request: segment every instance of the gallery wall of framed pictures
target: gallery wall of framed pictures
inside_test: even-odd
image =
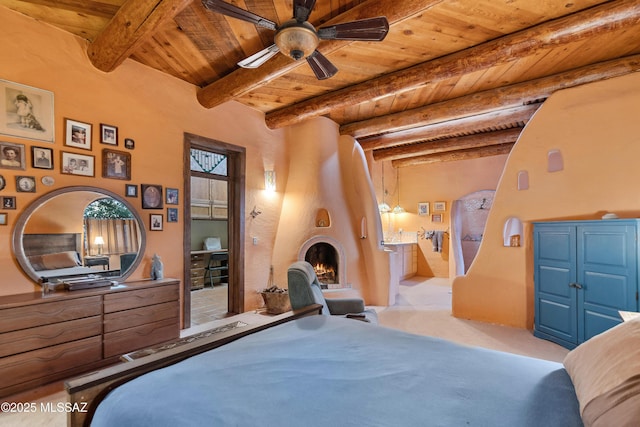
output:
[[[121,130],[117,123],[93,123],[80,116],[55,118],[54,92],[0,79],[0,106],[0,133],[0,226],[8,224],[10,212],[19,209],[21,194],[46,192],[56,184],[56,175],[72,175],[78,180],[77,185],[101,186],[99,182],[90,182],[96,179],[110,179],[131,181],[135,168],[134,158],[135,140],[125,134],[121,136]],[[157,184],[137,184],[128,182],[122,189],[124,197],[140,199],[139,209],[164,210],[164,205],[174,205],[166,208],[166,213],[152,212],[149,218],[149,231],[163,231],[166,216],[166,223],[178,223],[179,190],[175,188],[165,188]],[[55,124],[61,127],[61,141],[56,141]],[[16,142],[15,137],[24,141]]]
[[[446,222],[446,217],[447,203],[444,201],[438,201],[434,202],[419,202],[417,208],[417,212],[419,216],[429,219],[431,223],[438,224]]]

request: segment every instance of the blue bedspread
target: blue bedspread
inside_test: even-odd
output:
[[[582,425],[577,401],[571,380],[561,364],[505,353],[463,346],[436,338],[420,336],[348,319],[324,316],[312,316],[275,327],[138,378],[111,392],[98,408],[92,426],[169,426],[437,426],[558,426],[565,427]]]

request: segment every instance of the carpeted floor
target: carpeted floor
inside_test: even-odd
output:
[[[417,277],[403,282],[395,305],[380,310],[378,314],[381,325],[421,335],[435,336],[468,345],[482,347],[560,362],[564,359],[568,350],[554,343],[534,337],[531,331],[524,329],[497,325],[470,320],[456,318],[451,315],[451,287],[449,279],[432,278],[428,279]]]
[[[454,318],[451,314],[451,288],[449,279],[430,279],[417,277],[400,284],[400,293],[394,306],[377,308],[379,319],[382,326],[399,329],[418,334],[436,336],[469,345],[483,347],[557,361],[562,361],[568,350],[550,342],[533,337],[531,331]],[[0,413],[0,426],[23,427],[62,427],[66,425],[66,417],[64,413],[43,412],[39,410],[34,413],[23,414],[13,413]],[[61,382],[18,395],[0,399],[4,402],[34,402],[39,409],[41,404],[66,402],[66,395]],[[251,312],[198,325],[181,332],[182,337],[198,333],[222,326],[234,321],[240,321],[250,325],[268,321],[268,315]]]

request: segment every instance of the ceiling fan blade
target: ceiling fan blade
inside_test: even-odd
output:
[[[251,68],[249,69],[257,68],[263,64],[268,60],[274,56],[279,52],[279,48],[274,44],[263,50],[255,54],[248,57],[236,64],[243,68]]]
[[[316,76],[319,80],[323,80],[331,77],[337,73],[338,69],[323,55],[319,51],[315,50],[313,53],[306,58],[308,63]]]
[[[274,22],[258,15],[223,1],[215,0],[202,0],[204,7],[208,9],[222,14],[231,17],[255,24],[256,25],[273,30],[277,30],[277,24]]]
[[[295,0],[294,5],[294,9],[293,18],[301,22],[307,21],[312,10],[315,5],[316,0]]]
[[[389,29],[389,25],[385,16],[349,22],[321,28],[318,29],[318,35],[320,39],[352,40],[369,41],[382,41],[388,33]]]

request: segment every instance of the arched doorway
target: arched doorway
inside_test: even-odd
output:
[[[493,203],[495,192],[494,190],[483,190],[466,195],[455,201],[452,210],[452,228],[451,239],[453,247],[453,255],[456,262],[456,275],[464,275],[468,270],[474,260],[482,241],[485,227],[489,213]]]

